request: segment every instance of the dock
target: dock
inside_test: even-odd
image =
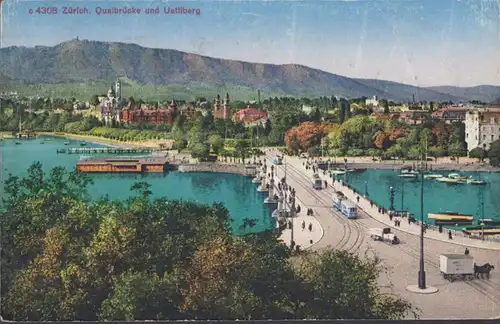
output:
[[[152,153],[158,151],[150,148],[131,148],[109,147],[76,147],[78,148],[58,149],[56,153],[79,154],[145,154]]]
[[[86,173],[164,173],[167,169],[168,163],[166,158],[162,157],[148,157],[146,158],[103,158],[101,159],[91,158],[78,161],[76,165],[79,172]]]
[[[17,132],[15,135],[16,138],[21,139],[32,139],[37,137],[37,135],[34,131],[30,131],[26,130],[26,131]]]

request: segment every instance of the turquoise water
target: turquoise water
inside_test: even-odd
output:
[[[93,198],[97,198],[107,194],[112,199],[123,199],[134,195],[130,188],[136,181],[145,181],[151,184],[154,197],[166,197],[170,199],[179,199],[195,201],[205,204],[221,201],[229,211],[232,219],[232,227],[235,234],[257,232],[274,228],[271,216],[272,208],[262,202],[267,195],[256,191],[256,185],[251,183],[251,179],[237,175],[217,173],[190,173],[170,172],[163,175],[153,174],[149,175],[133,174],[124,175],[110,174],[101,174],[89,175],[95,183],[87,189]],[[65,146],[66,139],[50,137],[44,139],[44,144],[40,144],[42,139],[20,141],[22,145],[15,145],[14,140],[5,140],[1,146],[1,172],[2,180],[6,179],[9,173],[20,176],[25,175],[28,167],[35,161],[41,161],[45,172],[57,166],[62,166],[69,170],[73,169],[76,163],[82,156],[77,154],[56,154],[57,149],[66,149],[72,147],[80,147],[81,141],[71,141],[71,145]],[[241,228],[245,218],[256,220],[256,225],[251,228]],[[101,147],[101,145],[88,143],[86,147]],[[0,186],[0,196],[3,195],[3,182]]]
[[[424,179],[424,217],[427,218],[427,214],[443,211],[452,211],[474,215],[476,219],[481,219],[480,196],[480,191],[483,190],[484,218],[500,219],[500,173],[470,172],[461,172],[460,174],[483,180],[488,183],[483,186],[464,184],[448,184],[428,179]],[[418,220],[420,216],[420,203],[421,181],[416,179],[406,179],[398,177],[399,172],[390,170],[368,170],[362,173],[354,173],[348,176],[347,181],[360,193],[365,193],[365,181],[367,185],[369,198],[385,208],[390,208],[390,202],[389,187],[393,187],[395,192],[394,197],[394,206],[396,210],[401,210],[401,199],[403,195],[403,207],[414,214]],[[436,171],[431,173],[446,175],[457,172],[445,171]]]

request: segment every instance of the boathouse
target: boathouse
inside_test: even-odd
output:
[[[167,162],[166,158],[160,157],[149,157],[145,158],[113,158],[93,159],[93,158],[81,160],[77,162],[77,168],[79,172],[86,173],[162,173],[166,171]]]

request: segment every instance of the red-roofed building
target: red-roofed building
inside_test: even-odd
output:
[[[130,103],[122,110],[122,115],[121,120],[126,123],[151,124],[173,124],[175,117],[177,113],[177,105],[173,99],[168,107],[159,107],[156,109],[152,107],[145,105],[140,105],[134,108]]]
[[[233,120],[236,121],[243,122],[246,127],[250,127],[259,125],[263,125],[267,122],[268,117],[267,113],[258,109],[247,106],[247,108],[241,109],[233,115]]]

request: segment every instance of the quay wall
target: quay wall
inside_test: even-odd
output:
[[[438,171],[457,171],[496,172],[500,172],[500,168],[492,167],[488,165],[478,164],[436,164],[429,162],[427,166],[429,170]],[[388,163],[348,163],[348,168],[354,168],[386,170],[399,170],[405,167],[412,166],[413,162],[411,161],[404,164]],[[344,164],[339,164],[342,168]]]
[[[198,162],[200,163],[182,164],[178,165],[177,169],[181,172],[210,172],[225,173],[229,173],[241,175],[246,176],[253,175],[247,171],[246,165],[240,164],[212,163],[214,162]]]

